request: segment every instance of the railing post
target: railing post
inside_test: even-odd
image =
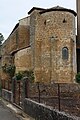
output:
[[[39,87],[40,83],[38,81],[37,84],[38,91],[39,99],[39,104],[40,102],[40,85]]]
[[[20,80],[19,82],[19,106],[20,104]]]
[[[29,86],[29,81],[27,77],[26,82],[26,97],[28,98]]]
[[[4,81],[4,90],[5,88],[5,79]]]
[[[10,90],[9,87],[9,78],[8,81],[8,90]]]
[[[12,82],[12,102],[15,103],[15,91],[16,83],[16,79],[17,78],[13,77]]]
[[[60,101],[60,84],[58,82],[58,102],[59,112],[61,110]]]
[[[28,77],[24,77],[22,81],[23,81],[23,90],[22,95],[23,93],[22,97],[23,95],[23,99],[28,98],[29,93],[28,95],[29,89],[28,91],[29,87],[29,82]]]

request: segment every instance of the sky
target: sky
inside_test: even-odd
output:
[[[0,33],[2,33],[4,37],[5,41],[7,39],[13,29],[20,19],[21,19],[28,16],[28,14],[27,14],[29,10],[33,7],[49,8],[59,5],[59,6],[71,9],[76,11],[76,0],[0,0]]]

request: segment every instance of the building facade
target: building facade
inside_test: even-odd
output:
[[[30,21],[29,19],[31,18],[27,17],[25,18],[24,18],[20,20],[19,19],[19,23],[17,23],[9,36],[3,44],[2,46],[1,53],[1,68],[6,65],[15,64],[17,64],[18,59],[17,59],[14,57],[18,55],[16,55],[17,53],[17,52],[28,47],[29,47],[30,32],[29,21]],[[8,76],[4,73],[2,69],[1,70],[1,79],[8,79]],[[19,65],[16,65],[16,69],[17,67]],[[25,61],[25,57],[23,60]],[[17,60],[15,63],[15,59]],[[25,67],[27,67],[26,64]]]
[[[76,70],[76,41],[75,22],[75,18],[76,14],[74,11],[70,10],[58,6],[50,9],[45,10],[41,9],[33,8],[30,12],[29,10],[30,18],[30,41],[32,52],[32,63],[34,71],[36,78],[36,80],[44,81],[62,82],[73,82],[75,78]]]
[[[80,72],[80,0],[76,0],[76,4],[77,12],[77,72]]]
[[[14,63],[16,67],[16,72],[21,71],[33,69],[35,77],[35,81],[43,82],[47,82],[66,83],[70,83],[75,81],[75,76],[77,72],[76,52],[76,38],[75,23],[75,19],[76,13],[72,10],[57,6],[49,9],[38,8],[34,7],[27,13],[30,15],[29,18],[20,20],[19,23],[19,28],[24,24],[25,28],[26,26],[26,31],[22,30],[22,38],[18,31],[17,35],[16,33],[17,39],[17,49],[11,51],[10,54],[14,56]],[[12,32],[13,34],[17,28]],[[12,46],[14,44],[11,44],[11,48]],[[13,39],[10,41],[14,41]],[[26,36],[26,37],[23,36],[27,35]]]

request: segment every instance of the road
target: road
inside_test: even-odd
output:
[[[0,99],[0,120],[20,120],[14,113],[10,111],[11,110],[7,108],[1,101]]]

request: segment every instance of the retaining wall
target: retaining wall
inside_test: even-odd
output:
[[[11,102],[12,100],[12,92],[5,89],[2,89],[2,98],[3,98],[8,101]]]
[[[23,103],[23,108],[24,112],[31,116],[32,117],[36,119],[34,120],[79,120],[80,118],[74,117],[67,115],[63,112],[59,112],[58,110],[55,110],[50,107],[43,104],[38,103],[26,98],[25,99]]]

